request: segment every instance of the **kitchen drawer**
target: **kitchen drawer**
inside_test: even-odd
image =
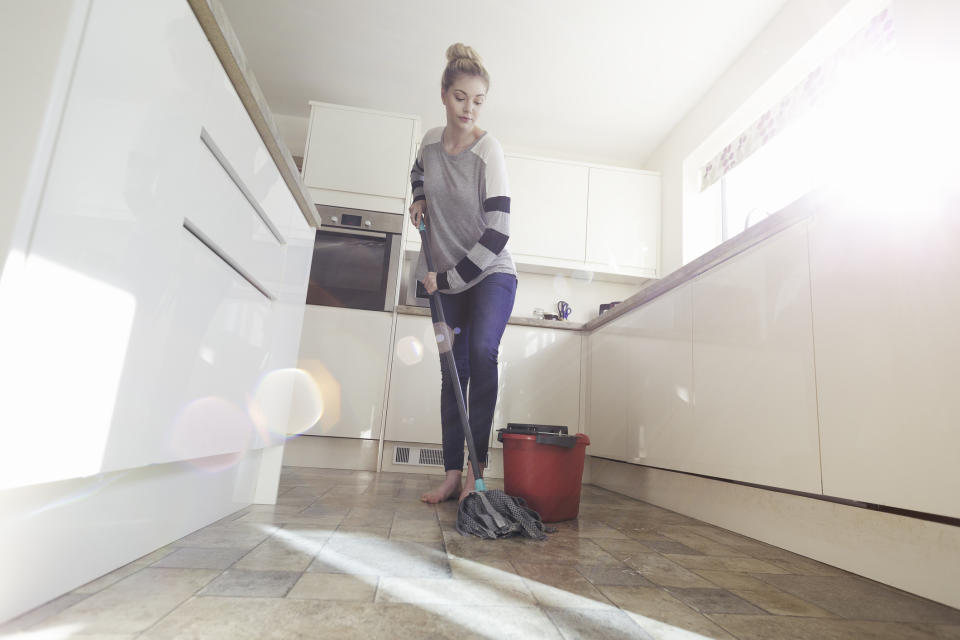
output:
[[[286,240],[263,210],[259,202],[252,197],[230,163],[224,157],[217,142],[204,129],[202,141],[198,135],[195,153],[199,156],[195,164],[195,178],[197,187],[183,211],[185,226],[222,254],[224,259],[245,276],[248,281],[271,299],[276,298],[276,290],[283,280],[283,256]]]
[[[170,248],[172,260],[167,264],[169,270],[152,303],[138,308],[126,353],[123,378],[116,395],[109,445],[103,455],[104,471],[129,466],[200,458],[263,446],[269,430],[258,428],[250,402],[268,369],[278,330],[270,301],[189,232],[184,229]]]
[[[290,197],[289,191],[256,128],[212,48],[208,44],[204,55],[210,62],[211,69],[202,121],[202,127],[209,137],[215,142],[227,164],[232,167],[237,177],[261,208],[270,224],[279,231],[291,224],[294,211],[287,206],[287,199],[282,194]],[[295,215],[304,218],[298,210]]]

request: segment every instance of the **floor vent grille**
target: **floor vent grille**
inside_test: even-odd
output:
[[[404,446],[395,446],[394,464],[399,464],[423,466],[444,466],[443,455],[442,449],[435,449]]]
[[[443,451],[439,449],[420,449],[419,464],[433,466],[444,466],[443,455]]]

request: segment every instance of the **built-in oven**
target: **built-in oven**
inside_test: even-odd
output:
[[[317,205],[322,226],[316,231],[306,304],[384,311],[392,311],[394,307],[400,263],[401,236],[406,215]]]

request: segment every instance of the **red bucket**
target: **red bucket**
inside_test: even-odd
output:
[[[583,434],[567,435],[567,426],[558,426],[509,423],[507,429],[498,429],[498,440],[503,443],[504,479],[504,489],[507,494],[525,499],[530,507],[539,513],[544,522],[556,522],[576,518],[578,514],[586,446],[589,445],[589,437]]]

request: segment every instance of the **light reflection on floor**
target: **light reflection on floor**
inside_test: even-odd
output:
[[[492,541],[463,537],[455,531],[456,504],[425,505],[417,498],[436,479],[424,475],[285,468],[278,505],[249,507],[146,556],[0,628],[0,634],[22,630],[21,638],[141,637],[146,638],[342,638],[644,638],[698,640],[705,638],[954,638],[960,630],[960,612],[657,507],[591,486],[584,486],[579,520],[557,524],[558,531],[544,542],[515,539]]]

